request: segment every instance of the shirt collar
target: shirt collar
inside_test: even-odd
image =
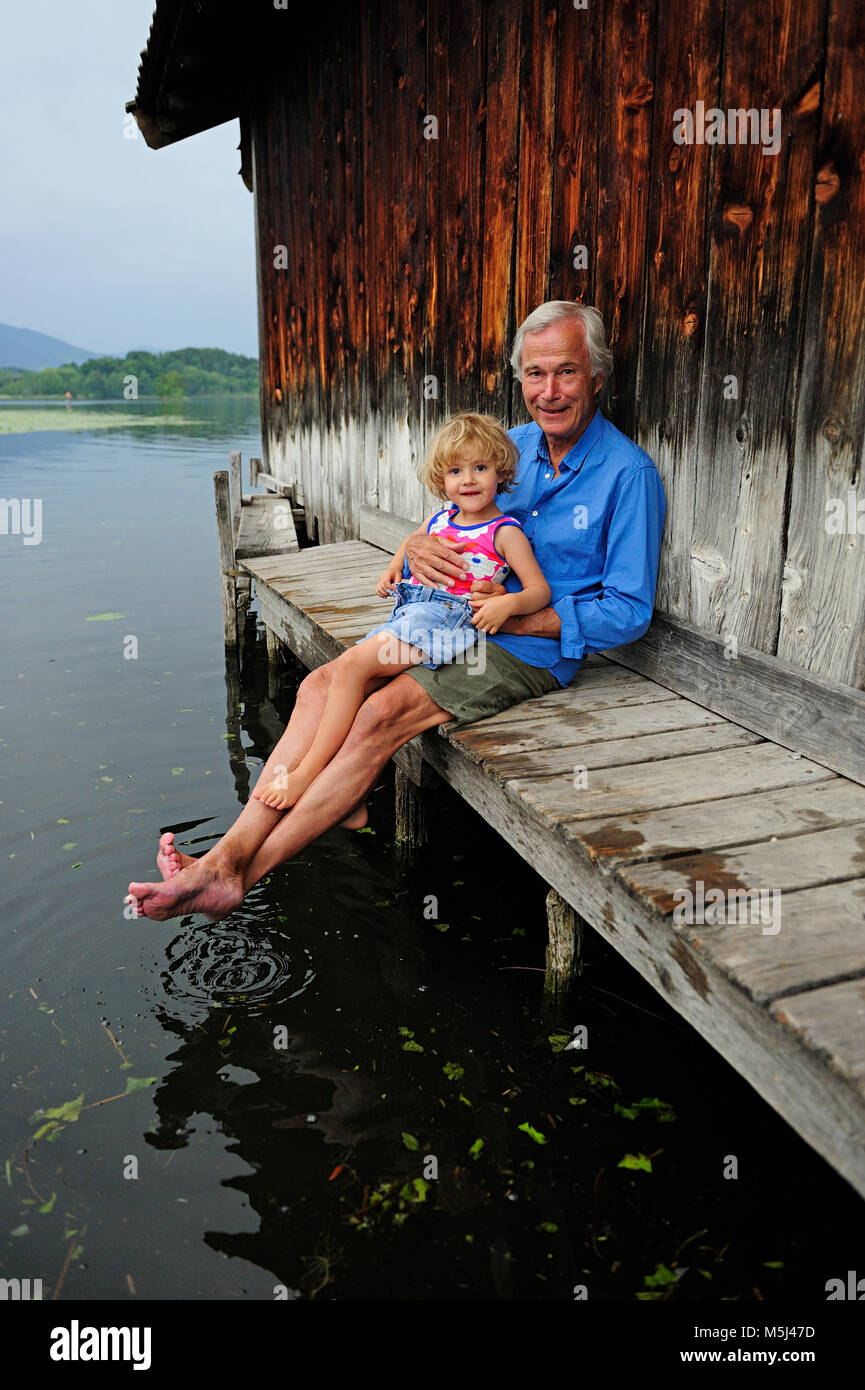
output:
[[[605,423],[605,418],[597,407],[591,421],[575,444],[558,465],[560,470],[565,467],[574,472],[578,472],[588,455],[599,439]],[[542,464],[547,465],[551,462],[546,437],[538,425],[538,434],[537,457]]]

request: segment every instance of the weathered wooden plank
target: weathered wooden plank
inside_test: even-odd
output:
[[[658,609],[688,617],[690,593],[690,554],[693,525],[701,363],[704,346],[708,267],[707,204],[711,173],[711,152],[704,146],[674,143],[674,111],[694,107],[697,98],[715,107],[719,84],[725,7],[712,0],[691,0],[685,19],[679,5],[657,6],[656,70],[647,223],[647,273],[639,372],[639,409],[636,437],[656,463],[666,488],[667,510],[655,603]]]
[[[615,875],[599,874],[575,844],[573,853],[563,855],[559,838],[551,835],[546,817],[465,757],[445,727],[418,740],[433,767],[558,892],[695,1027],[768,1102],[861,1193],[865,1196],[865,1171],[862,1164],[862,1137],[865,1132],[865,1102],[844,1077],[829,1068],[789,1030],[782,1028],[710,959],[698,945],[680,939],[668,918],[647,919],[645,908],[633,900],[627,886]]]
[[[550,177],[555,133],[555,85],[557,46],[557,9],[555,0],[526,0],[522,7],[523,23],[520,77],[519,173],[514,272],[515,282],[515,321],[518,325],[528,313],[548,298],[552,215],[552,181]],[[525,421],[526,415],[519,384],[514,380],[512,388],[511,418],[515,424]]]
[[[852,779],[865,783],[865,694],[814,672],[807,673],[792,664],[739,643],[735,649],[720,636],[702,630],[669,615],[656,613],[646,634],[638,642],[608,651],[605,655],[649,677],[673,686],[678,692],[784,746],[802,752]]]
[[[493,721],[485,721],[469,726],[458,735],[461,745],[469,749],[502,739],[502,756],[529,753],[539,750],[591,745],[599,741],[616,740],[623,743],[636,736],[698,728],[727,723],[720,716],[688,701],[674,699],[644,704],[607,707],[603,713],[583,710],[578,703],[560,712],[554,719],[536,716],[534,711],[523,720],[503,726]],[[580,690],[588,688],[581,683]]]
[[[240,513],[235,550],[237,559],[288,551],[300,551],[290,504],[278,494],[251,497]]]
[[[780,906],[781,931],[776,935],[763,933],[760,927],[731,925],[715,928],[684,928],[685,935],[701,935],[706,953],[759,1002],[865,974],[865,879],[859,878],[785,893]]]
[[[360,539],[378,547],[392,555],[412,531],[416,530],[423,518],[419,516],[413,521],[362,504],[359,510],[359,529]]]
[[[522,798],[552,820],[565,822],[686,804],[703,795],[708,801],[734,794],[745,788],[755,791],[804,782],[823,775],[823,768],[772,744],[761,744],[751,747],[690,756],[593,772],[585,789],[579,789],[556,780],[517,778],[507,781],[509,792]]]
[[[485,24],[486,54],[484,109],[484,178],[480,189],[483,248],[481,259],[480,390],[485,410],[510,425],[511,373],[507,362],[514,330],[514,282],[511,270],[515,236],[518,175],[520,11],[515,5],[497,9],[492,22],[488,11]]]
[[[427,124],[425,132],[425,223],[424,372],[428,387],[425,396],[424,428],[427,439],[451,411],[450,383],[452,376],[447,318],[447,271],[448,247],[446,229],[447,169],[449,159],[450,121],[448,79],[450,6],[446,0],[427,0],[426,120],[433,118],[435,125]]]
[[[515,726],[496,735],[493,731],[485,738],[461,742],[468,755],[488,766],[498,777],[535,779],[547,777],[561,779],[572,789],[579,777],[601,768],[628,766],[687,755],[754,745],[763,742],[760,736],[726,721],[707,726],[682,729],[671,732],[571,744],[557,742],[554,732],[560,720],[537,722],[546,733],[548,744],[511,752],[514,744],[521,742],[520,732]]]
[[[232,530],[233,535],[236,539],[239,531],[242,506],[242,454],[237,451],[231,451],[229,455],[230,495]]]
[[[552,167],[552,209],[550,263],[550,298],[568,299],[589,304],[596,304],[598,169],[599,143],[596,116],[606,99],[601,58],[602,31],[588,10],[562,6],[559,14],[555,114],[554,151]]]
[[[617,816],[614,820],[590,820],[565,827],[568,837],[578,838],[592,859],[611,867],[624,863],[657,859],[680,854],[693,854],[777,836],[793,835],[865,819],[865,793],[862,788],[827,771],[822,780],[808,783],[630,815]]]
[[[222,603],[225,645],[230,651],[237,647],[236,580],[229,481],[229,473],[223,470],[214,474],[214,486],[220,573],[220,588]]]
[[[322,571],[330,567],[334,569],[351,564],[366,564],[371,570],[376,563],[380,563],[380,552],[359,541],[349,541],[327,546],[305,548],[299,552],[287,554],[283,556],[263,557],[245,562],[244,567],[253,575],[268,578],[284,576],[286,581],[315,572],[316,568]]]
[[[672,913],[678,901],[674,895],[684,889],[696,895],[698,882],[704,885],[704,893],[714,890],[776,890],[781,893],[861,877],[865,868],[865,820],[852,824],[805,834],[651,862],[621,866],[617,871],[635,892],[650,899],[661,912]]]
[[[616,357],[616,372],[607,390],[608,414],[627,435],[634,434],[639,407],[638,356],[644,288],[654,86],[655,6],[645,0],[608,0],[604,7],[602,79],[604,99],[597,106],[598,170],[598,204],[596,230],[596,256],[597,298]]]
[[[699,414],[698,466],[695,470],[694,526],[690,544],[691,572],[690,622],[769,652],[775,648],[785,548],[785,496],[792,464],[792,431],[803,302],[800,289],[807,272],[810,210],[816,128],[814,102],[802,102],[817,78],[826,0],[765,0],[759,7],[732,5],[726,9],[720,109],[781,112],[764,136],[777,135],[777,144],[746,142],[743,131],[714,147],[713,199],[711,215],[712,250]]]
[[[822,106],[816,90],[801,100],[821,121],[814,190],[808,189],[808,208],[815,208],[801,378],[795,421],[796,464],[791,485],[785,573],[777,651],[780,656],[855,687],[865,687],[865,542],[861,514],[858,533],[850,527],[848,498],[862,509],[865,450],[865,170],[861,156],[865,139],[865,13],[862,6],[835,0],[830,4]],[[828,530],[829,516],[840,504],[846,516],[841,529]]]
[[[865,981],[858,979],[782,999],[772,1010],[774,1017],[809,1048],[825,1056],[833,1073],[852,1082],[860,1096],[865,1095],[865,1050],[862,1043],[865,1026]],[[859,1170],[861,1175],[865,1167],[860,1149]],[[856,1185],[862,1190],[862,1179]]]

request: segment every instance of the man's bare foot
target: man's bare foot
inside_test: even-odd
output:
[[[134,902],[137,915],[161,921],[187,913],[201,913],[215,920],[221,919],[241,903],[245,895],[242,878],[235,869],[208,856],[207,860],[195,860],[168,879],[158,883],[130,882],[127,902]]]
[[[174,837],[172,832],[167,832],[160,836],[159,847],[156,858],[157,867],[165,880],[172,878],[184,868],[191,866],[197,862],[195,858],[181,853],[174,844]]]
[[[360,829],[367,825],[368,817],[368,813],[365,801],[361,801],[353,809],[339,824],[342,828],[356,829]]]

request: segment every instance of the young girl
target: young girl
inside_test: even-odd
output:
[[[438,588],[427,587],[410,572],[403,544],[377,582],[376,592],[381,598],[395,590],[397,601],[387,622],[373,629],[332,663],[332,673],[324,712],[311,747],[294,771],[280,770],[273,782],[255,787],[253,796],[273,809],[290,808],[342,745],[364,700],[367,683],[374,677],[393,677],[420,663],[431,669],[459,658],[478,641],[479,632],[494,634],[511,614],[529,614],[547,606],[552,594],[518,520],[501,512],[495,504],[495,493],[513,488],[518,454],[499,422],[486,415],[465,413],[448,420],[433,437],[420,476],[426,487],[451,505],[426,519],[427,533],[464,543],[470,568],[465,577]],[[467,600],[474,579],[500,583],[511,569],[522,583],[522,592],[490,598],[474,611]]]

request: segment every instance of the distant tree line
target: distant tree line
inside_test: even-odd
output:
[[[147,397],[178,397],[217,394],[256,394],[259,388],[259,372],[257,359],[209,348],[189,348],[167,353],[130,352],[124,358],[98,357],[80,363],[27,371],[7,367],[0,369],[0,399],[63,398],[68,390],[76,400]]]

